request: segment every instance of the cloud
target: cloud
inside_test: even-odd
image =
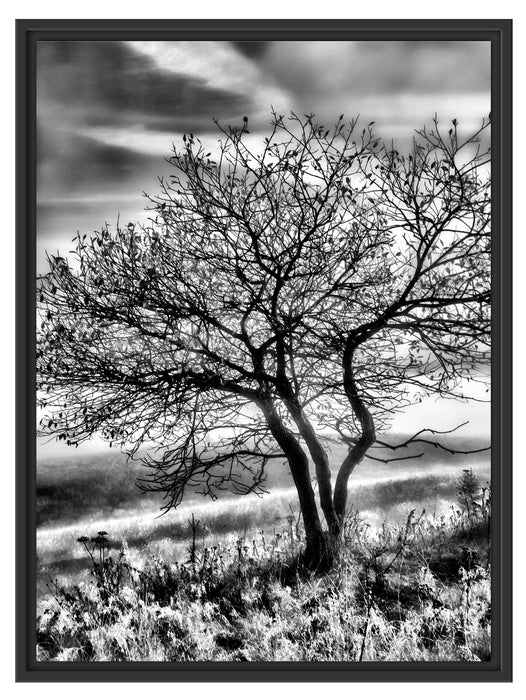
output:
[[[284,89],[254,62],[244,55],[229,42],[191,41],[166,42],[161,41],[137,41],[128,43],[136,52],[153,60],[159,68],[170,74],[181,74],[199,81],[210,89],[221,90],[244,96],[247,108],[252,114],[267,113],[271,104],[281,109],[290,103],[288,92]]]
[[[39,201],[55,200],[61,197],[84,199],[110,187],[116,195],[126,188],[136,187],[139,194],[154,176],[154,169],[163,170],[162,156],[170,155],[172,141],[186,132],[209,133],[213,126],[212,117],[216,116],[227,123],[240,120],[243,115],[265,114],[267,121],[270,100],[286,100],[285,91],[274,87],[257,65],[228,42],[54,42],[39,42],[37,59],[38,185]]]
[[[253,59],[260,59],[266,52],[270,44],[268,41],[231,41],[232,46],[245,55]]]
[[[490,42],[449,41],[445,42],[400,41],[342,42],[272,42],[264,57],[264,66],[296,94],[303,94],[312,90],[318,93],[333,94],[343,87],[358,96],[383,94],[390,95],[397,93],[478,92],[488,91],[490,78]]]
[[[154,59],[146,53],[137,51],[126,42],[38,42],[38,91],[39,115],[52,112],[63,121],[70,121],[72,126],[77,124],[98,126],[110,124],[121,126],[141,124],[150,120],[163,121],[167,129],[177,128],[178,120],[189,118],[199,120],[201,114],[231,115],[242,111],[250,101],[244,94],[229,89],[226,84],[216,88],[195,73],[177,73],[162,69]]]
[[[376,119],[380,118],[386,123],[405,123],[409,126],[417,125],[423,114],[445,111],[456,97],[465,115],[472,118],[483,102],[485,108],[479,117],[489,112],[490,70],[490,42],[424,42],[374,41],[369,42],[273,42],[267,49],[263,59],[263,66],[293,94],[299,108],[317,113],[324,119],[333,119],[343,111],[350,116],[366,113]],[[463,116],[456,108],[452,113],[459,118]]]
[[[86,133],[109,148],[116,147],[120,150],[129,149],[130,153],[134,152],[148,156],[153,156],[162,165],[161,158],[169,157],[172,153],[172,143],[179,147],[183,146],[182,135],[174,139],[167,138],[167,133],[160,131],[148,130],[140,127],[131,129],[118,129],[110,127],[86,130]],[[209,130],[198,132],[197,136],[204,149],[218,155],[220,138],[225,139],[214,125],[214,130]],[[270,112],[267,116],[268,129],[260,131],[256,130],[243,137],[243,143],[251,150],[256,153],[261,151],[264,146],[264,138],[270,128]],[[243,122],[239,119],[237,123],[240,127]]]
[[[38,135],[37,197],[39,201],[80,198],[85,199],[91,198],[100,191],[111,191],[115,196],[130,191],[130,181],[145,182],[145,176],[163,168],[163,161],[158,155],[145,153],[140,154],[124,145],[106,144],[91,136],[84,134],[81,128],[79,132],[52,130],[41,124]]]
[[[37,43],[38,197],[39,201],[38,236],[58,244],[59,235],[73,235],[78,228],[88,232],[124,208],[132,217],[144,206],[142,191],[156,192],[156,178],[170,169],[162,158],[170,154],[172,142],[191,131],[200,136],[208,151],[216,148],[218,136],[211,118],[218,117],[224,124],[237,123],[247,114],[251,133],[246,143],[257,151],[269,127],[271,105],[284,114],[293,109],[300,113],[314,112],[328,125],[343,111],[349,119],[360,112],[363,122],[376,120],[378,134],[386,139],[394,138],[402,151],[409,142],[413,130],[429,122],[436,111],[444,122],[455,116],[465,128],[473,128],[489,110],[490,45],[479,42],[279,42],[54,42]]]
[[[265,85],[264,78],[245,56],[228,43],[211,43],[207,50],[193,46],[171,53],[168,46],[156,59],[146,47],[139,51],[131,45],[120,42],[65,42],[55,41],[37,43],[37,190],[40,207],[37,223],[39,239],[58,246],[62,235],[66,245],[77,229],[90,232],[109,216],[113,219],[123,205],[130,214],[136,215],[145,205],[141,195],[143,190],[156,191],[157,177],[168,170],[162,156],[169,155],[172,141],[184,132],[210,130],[213,115],[229,121],[250,113],[256,101],[251,86]],[[177,57],[180,71],[161,65],[171,54]],[[238,76],[233,82],[217,74],[217,66]],[[39,264],[43,264],[43,255],[39,254]],[[236,73],[236,57],[240,64]]]

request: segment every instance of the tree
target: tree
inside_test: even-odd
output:
[[[378,439],[395,412],[426,395],[466,398],[465,381],[478,379],[487,356],[490,331],[490,198],[489,151],[481,146],[490,122],[461,140],[456,120],[445,138],[437,124],[416,134],[410,153],[404,157],[375,137],[372,123],[359,132],[356,120],[346,123],[342,115],[331,130],[316,124],[312,115],[284,117],[274,114],[270,133],[257,153],[248,146],[248,119],[239,127],[218,127],[221,137],[215,158],[194,135],[185,135],[170,160],[174,175],[160,182],[160,195],[149,197],[151,216],[148,226],[105,227],[92,238],[78,235],[72,260],[49,255],[49,272],[40,278],[38,288],[41,318],[37,358],[41,405],[48,410],[40,429],[75,446],[96,433],[135,456],[141,447],[156,445],[142,458],[150,469],[140,486],[164,493],[166,509],[179,505],[189,484],[214,497],[226,487],[240,493],[263,490],[268,460],[286,459],[297,489],[307,540],[305,560],[310,567],[329,564],[343,527],[349,476],[366,455],[374,459],[376,447],[400,450],[426,442],[449,449],[426,428],[397,446]],[[347,443],[348,452],[338,471],[333,489],[327,446],[334,439]],[[319,514],[309,468],[309,456],[314,465],[325,529]]]

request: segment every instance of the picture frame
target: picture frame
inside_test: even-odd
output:
[[[98,20],[21,20],[16,22],[17,81],[16,108],[17,113],[16,290],[17,299],[16,512],[16,571],[17,589],[16,612],[16,677],[19,682],[402,682],[503,682],[512,680],[511,524],[512,520],[511,425],[511,316],[512,212],[511,163],[512,131],[511,124],[512,20]],[[491,585],[492,615],[491,660],[478,663],[460,662],[248,662],[44,662],[35,659],[36,637],[36,454],[34,437],[37,431],[35,412],[36,242],[36,49],[38,41],[202,40],[237,40],[248,41],[455,40],[491,42],[492,182],[492,337],[491,480],[492,484]]]

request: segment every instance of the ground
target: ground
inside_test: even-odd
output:
[[[269,481],[270,494],[263,497],[225,498],[212,503],[195,493],[175,512],[158,518],[159,499],[141,498],[133,486],[134,466],[124,465],[119,457],[106,455],[40,465],[38,484],[38,657],[42,660],[402,660],[488,660],[491,623],[489,541],[488,458],[426,456],[426,460],[396,466],[364,463],[352,478],[344,544],[334,569],[322,575],[305,571],[301,563],[303,536],[294,490],[282,465],[274,465]],[[471,513],[458,504],[459,476],[471,469],[478,483]]]

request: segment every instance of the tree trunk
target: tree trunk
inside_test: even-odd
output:
[[[316,476],[319,490],[321,507],[325,517],[331,538],[338,537],[339,533],[339,523],[334,506],[329,461],[326,452],[320,443],[310,421],[306,418],[300,406],[295,405],[289,405],[289,409],[301,435],[305,442],[315,466]]]
[[[355,340],[351,335],[347,342],[343,357],[344,389],[355,416],[361,427],[361,434],[349,449],[348,454],[341,466],[337,476],[334,493],[334,506],[341,529],[343,526],[347,502],[347,491],[348,479],[355,468],[364,458],[368,449],[374,444],[376,437],[374,422],[370,412],[360,396],[355,382],[353,370],[353,355],[356,348]]]
[[[332,493],[331,476],[328,458],[310,422],[304,413],[302,407],[298,401],[287,375],[286,368],[286,351],[284,338],[281,334],[276,340],[277,360],[277,376],[279,380],[277,384],[278,393],[285,404],[302,437],[305,442],[314,463],[320,496],[320,502],[329,530],[330,539],[336,535],[338,528],[338,522],[334,508]],[[326,546],[320,543],[321,548]]]
[[[334,497],[334,505],[341,531],[344,522],[348,495],[348,481],[351,474],[355,468],[363,459],[367,450],[374,441],[362,436],[352,448],[349,448],[348,454],[344,460],[339,470],[335,484]]]
[[[323,564],[326,556],[325,548],[326,540],[322,527],[317,508],[315,497],[310,478],[307,457],[300,446],[301,455],[290,453],[288,461],[298,494],[306,538],[305,565],[311,569],[316,569]]]
[[[332,563],[332,548],[329,539],[323,531],[310,478],[308,458],[300,444],[291,431],[287,428],[270,402],[263,402],[261,406],[266,418],[269,429],[286,456],[297,491],[303,520],[306,538],[306,549],[304,555],[304,563],[307,568],[314,570],[329,568]]]

